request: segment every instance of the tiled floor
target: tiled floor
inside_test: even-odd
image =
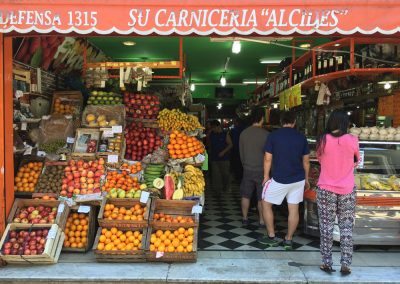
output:
[[[225,194],[223,198],[216,197],[212,192],[206,192],[205,211],[201,218],[198,245],[199,250],[212,251],[227,251],[231,250],[240,251],[259,251],[263,250],[272,251],[278,251],[285,250],[281,246],[273,248],[267,248],[257,242],[257,238],[261,236],[265,233],[265,229],[258,228],[258,213],[253,209],[249,214],[250,225],[246,228],[242,227],[239,189],[237,185],[233,185],[231,193]],[[297,232],[294,237],[294,249],[298,251],[319,251],[319,238],[309,236],[302,233],[302,217],[300,217],[300,224]],[[275,208],[275,225],[278,237],[282,239],[285,235],[287,227],[287,217],[282,214],[280,208]],[[377,247],[357,247],[357,251],[400,251],[400,247]],[[340,251],[339,247],[335,244],[333,250]]]

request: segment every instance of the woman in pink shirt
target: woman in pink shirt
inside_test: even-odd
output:
[[[354,170],[356,163],[359,159],[359,147],[357,138],[347,133],[349,122],[348,116],[345,112],[336,110],[330,114],[325,132],[317,140],[317,154],[321,167],[321,171],[318,183],[317,199],[320,231],[320,248],[323,263],[320,268],[324,271],[329,273],[333,272],[332,265],[333,226],[337,215],[340,232],[341,260],[341,273],[346,275],[351,273],[350,267],[352,259],[353,247],[353,241],[352,237],[355,213],[356,199],[355,191]]]

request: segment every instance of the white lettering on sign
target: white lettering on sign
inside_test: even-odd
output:
[[[364,168],[364,164],[365,154],[364,150],[360,150],[359,152],[359,156],[360,156],[359,160],[357,164],[357,168],[359,169],[363,169]]]

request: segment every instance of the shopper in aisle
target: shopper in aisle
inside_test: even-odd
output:
[[[296,116],[293,111],[283,112],[281,120],[282,128],[269,134],[265,147],[263,189],[262,198],[263,200],[262,205],[263,215],[267,230],[267,235],[259,239],[260,243],[271,246],[278,246],[281,241],[275,236],[274,219],[272,205],[280,205],[285,198],[287,199],[289,215],[288,218],[288,230],[282,245],[288,250],[292,249],[292,241],[293,235],[296,230],[299,220],[299,203],[303,201],[303,196],[304,188],[309,188],[308,176],[309,172],[309,149],[306,137],[295,129],[296,120]],[[272,177],[270,180],[270,174],[272,166]]]
[[[220,196],[225,192],[230,191],[230,152],[233,146],[231,138],[229,133],[223,130],[222,126],[218,120],[211,121],[212,131],[210,135],[210,148],[211,156],[210,154],[212,177],[212,186],[214,189],[216,194]]]
[[[352,233],[354,224],[356,200],[354,174],[354,169],[359,158],[359,146],[357,137],[347,134],[349,123],[349,117],[345,112],[337,110],[330,114],[325,132],[317,139],[317,154],[321,167],[320,177],[318,182],[317,199],[320,233],[320,248],[323,263],[320,268],[324,271],[329,273],[334,271],[332,268],[332,257],[333,231],[335,218],[337,215],[340,234],[341,258],[341,274],[351,274],[350,266],[352,261],[353,245]]]
[[[231,135],[233,145],[231,157],[231,166],[232,170],[235,180],[235,182],[240,183],[242,179],[243,175],[243,167],[242,163],[240,159],[239,146],[239,142],[240,136],[243,131],[245,128],[242,121],[237,117],[234,120],[234,124],[232,129],[230,133]]]
[[[241,133],[239,141],[240,159],[243,165],[243,176],[240,187],[242,216],[242,224],[245,226],[249,225],[248,214],[252,196],[256,193],[258,203],[259,223],[263,228],[264,224],[262,213],[262,184],[264,171],[263,170],[263,165],[264,147],[268,136],[268,132],[262,128],[264,120],[264,112],[260,109],[256,109],[252,114],[251,120],[252,124],[251,126],[247,128]]]

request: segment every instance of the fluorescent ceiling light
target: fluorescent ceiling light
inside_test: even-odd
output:
[[[337,43],[333,45],[336,47],[337,47],[341,45],[342,44]]]
[[[385,85],[389,83],[390,84],[394,84],[398,82],[397,80],[386,80],[378,82],[378,84]]]
[[[125,41],[124,40],[123,45],[128,46],[132,46],[136,45],[136,43],[132,41]]]
[[[270,59],[260,59],[260,63],[263,64],[279,64],[281,61],[282,60]]]
[[[388,82],[384,84],[384,89],[388,90],[389,89],[391,88],[391,84]]]
[[[220,79],[220,83],[222,87],[226,86],[226,79],[223,74]]]
[[[310,48],[311,46],[311,44],[309,43],[302,43],[304,44],[300,44],[299,47],[302,48]]]
[[[218,103],[217,108],[220,109],[222,108],[222,103]]]
[[[271,74],[275,74],[277,72],[275,71],[270,71],[267,73]]]
[[[241,45],[240,41],[234,41],[232,45],[232,53],[236,54],[240,53],[241,49]]]
[[[190,91],[193,91],[191,92],[195,91],[195,85],[193,82],[190,86]]]
[[[267,81],[264,80],[243,80],[243,84],[263,84]]]

